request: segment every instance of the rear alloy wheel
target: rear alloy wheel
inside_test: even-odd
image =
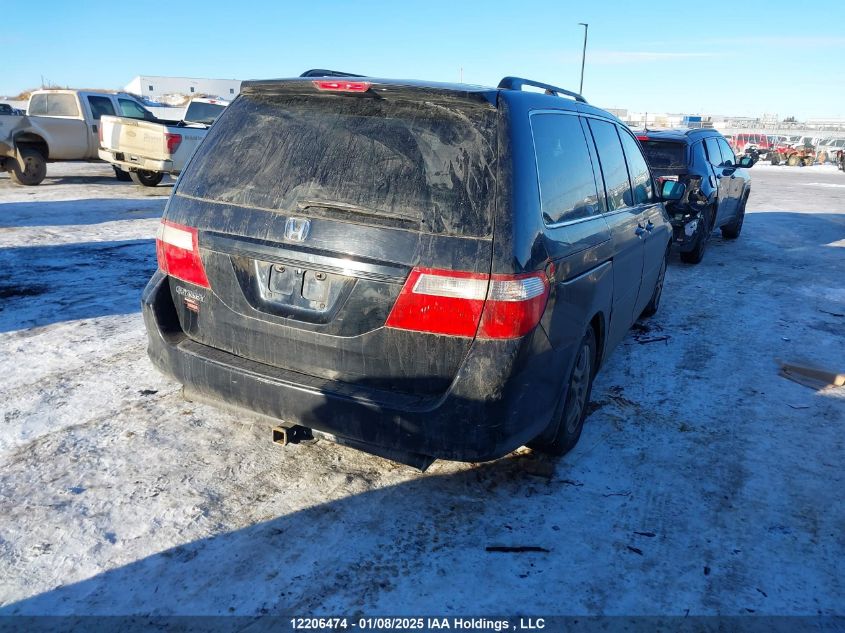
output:
[[[590,326],[580,343],[567,386],[566,392],[554,414],[552,426],[539,437],[527,445],[533,449],[555,455],[564,455],[574,447],[580,437],[587,412],[596,365],[596,337]]]
[[[690,251],[680,252],[680,258],[684,263],[697,264],[702,260],[708,242],[712,233],[712,220],[715,216],[715,212],[707,208],[700,216],[698,232],[694,248]]]
[[[150,187],[154,187],[158,185],[163,178],[163,174],[159,172],[155,172],[144,170],[137,170],[129,174],[131,179],[135,184]]]
[[[800,158],[795,154],[793,154],[788,157],[786,161],[786,164],[793,167],[798,165],[799,164]]]
[[[721,231],[723,239],[734,239],[738,238],[741,232],[744,221],[746,205],[748,197],[748,192],[743,197],[735,220],[728,224],[721,227]]]
[[[40,184],[46,176],[46,161],[43,155],[37,149],[21,148],[18,153],[20,158],[12,161],[11,179],[16,183],[21,185],[32,186]]]
[[[659,307],[665,280],[665,276],[667,268],[668,258],[668,251],[666,257],[664,257],[655,287],[650,301],[641,313],[641,317],[651,317],[656,313]]]
[[[802,165],[806,167],[811,166],[814,164],[814,159],[811,157],[804,157],[802,160]]]

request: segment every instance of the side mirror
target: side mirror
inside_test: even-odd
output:
[[[742,168],[750,168],[754,165],[755,161],[753,157],[749,156],[742,156],[739,160],[737,167]]]
[[[686,191],[686,184],[671,180],[664,180],[661,189],[661,201],[676,201],[682,199]]]

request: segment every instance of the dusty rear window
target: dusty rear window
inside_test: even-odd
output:
[[[79,116],[79,111],[75,95],[66,93],[41,93],[33,95],[30,100],[28,113],[31,115],[54,116]]]
[[[684,169],[687,167],[686,156],[686,144],[673,142],[651,141],[640,141],[649,166],[653,169]]]
[[[192,160],[176,193],[230,204],[309,216],[334,217],[359,223],[405,227],[432,233],[488,237],[492,231],[491,221],[496,187],[496,110],[464,101],[442,103],[362,97],[241,96],[221,115]]]
[[[222,104],[215,104],[195,101],[190,103],[184,116],[184,120],[189,122],[200,123],[211,125],[226,107]]]

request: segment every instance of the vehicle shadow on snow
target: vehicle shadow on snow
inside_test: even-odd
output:
[[[48,246],[18,247],[0,249],[0,269],[4,270],[0,283],[0,333],[47,325],[59,322],[127,313],[140,312],[140,295],[146,283],[156,269],[155,241],[151,239],[140,240],[76,243]]]
[[[594,528],[588,520],[566,531],[543,520],[535,495],[548,495],[549,485],[558,493],[568,483],[553,480],[554,461],[528,454],[518,454],[449,475],[421,475],[407,482],[356,494],[259,523],[174,547],[74,584],[63,586],[0,608],[0,616],[49,614],[53,615],[200,614],[245,615],[297,613],[318,615],[326,610],[350,613],[408,583],[434,591],[428,603],[443,606],[455,589],[443,580],[455,571],[448,562],[450,550],[468,575],[488,564],[517,573],[548,561],[549,552],[559,551],[562,564]],[[327,468],[348,483],[362,475],[351,469],[347,475],[317,459],[316,468]],[[264,489],[264,494],[285,495],[283,474],[276,478],[278,489]],[[478,527],[493,520],[499,525],[497,533],[484,534]],[[543,583],[542,574],[518,582],[526,585]],[[302,445],[292,450],[321,451],[321,446]],[[400,612],[404,601],[398,596],[392,607]]]
[[[56,176],[51,175],[48,165],[48,172],[44,181],[39,185],[40,187],[54,185],[88,185],[126,187],[136,187],[134,183],[130,181],[122,181],[117,179],[112,173],[94,174],[84,174]],[[163,182],[155,187],[148,187],[136,186],[140,190],[144,190],[158,188],[172,187],[175,181],[165,174]]]
[[[741,236],[735,240],[724,239],[717,228],[711,235],[704,258],[704,264],[708,263],[716,250],[724,249],[723,254],[731,256],[731,249],[736,249],[736,257],[748,256],[747,247],[751,242],[755,247],[760,243],[785,249],[785,251],[805,250],[812,253],[811,259],[807,260],[807,264],[817,264],[828,259],[835,260],[845,258],[845,250],[831,244],[845,239],[845,214],[829,213],[809,213],[782,211],[754,211],[746,214]],[[673,248],[669,263],[684,268],[696,268],[699,264],[686,264],[681,262],[677,248]]]
[[[818,246],[829,246],[832,242],[841,241],[845,236],[845,213],[807,213],[787,211],[760,211],[748,213],[745,218],[743,232],[737,242],[741,244],[743,240],[759,238],[790,250],[797,249],[812,249]],[[813,251],[823,256],[845,254],[845,250],[837,251],[834,247],[833,251]],[[726,240],[729,244],[732,240]]]
[[[0,228],[46,226],[92,225],[107,222],[157,218],[162,216],[166,202],[166,197],[145,199],[119,198],[98,198],[62,201],[12,202],[0,204]]]

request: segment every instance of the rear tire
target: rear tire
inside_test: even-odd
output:
[[[132,180],[130,173],[126,171],[115,166],[113,166],[113,171],[114,169],[115,176],[118,181],[127,182]]]
[[[730,223],[721,227],[721,231],[723,239],[737,239],[741,232],[744,221],[746,204],[749,194],[747,193],[743,196],[736,219]]]
[[[596,365],[597,349],[595,334],[592,327],[588,328],[580,343],[569,379],[565,396],[561,400],[554,414],[552,426],[539,437],[528,444],[532,449],[555,455],[564,455],[576,445],[580,437],[587,412]]]
[[[696,246],[690,251],[679,253],[681,259],[684,263],[693,264],[698,264],[702,260],[712,232],[712,224],[715,214],[715,210],[705,210],[705,216],[699,219],[702,225],[699,229],[699,233],[697,237]]]
[[[12,169],[10,174],[12,181],[20,185],[28,186],[32,186],[40,184],[46,176],[46,161],[43,155],[37,149],[23,148],[18,150],[19,158],[12,161]]]
[[[798,156],[794,154],[788,157],[786,161],[786,164],[793,167],[798,165],[800,160]]]
[[[155,172],[144,170],[138,170],[129,173],[131,179],[135,184],[150,187],[154,187],[158,185],[163,178],[163,174],[159,172]]]
[[[822,151],[817,155],[816,159],[819,164],[824,164],[828,162],[828,155],[826,152]]]
[[[780,164],[780,158],[778,154],[777,153],[773,153],[770,158],[770,160],[771,164],[776,166]]]

